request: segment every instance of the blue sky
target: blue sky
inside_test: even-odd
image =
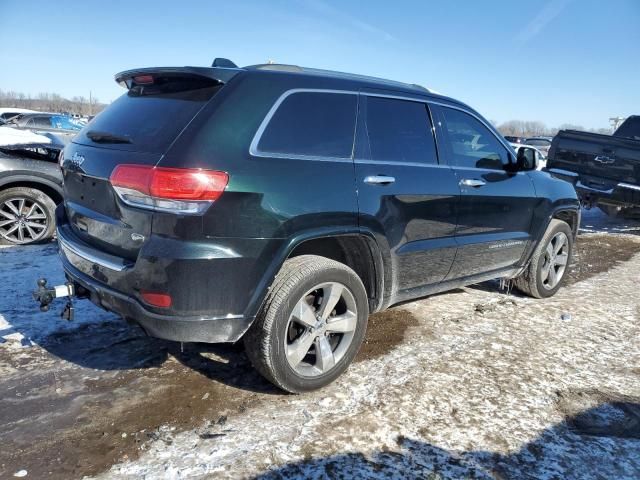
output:
[[[175,0],[99,1],[48,1],[0,0],[0,89],[36,94],[43,91],[56,92],[68,97],[92,93],[102,101],[112,101],[123,92],[112,79],[116,72],[140,66],[207,65],[218,55],[244,65],[274,61],[378,76],[424,85],[469,103],[490,119],[500,122],[511,119],[540,120],[553,127],[568,122],[589,127],[607,127],[609,116],[640,113],[640,0],[563,0],[411,1],[301,0],[239,1],[232,2]]]

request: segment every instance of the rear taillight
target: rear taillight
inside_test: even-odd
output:
[[[194,214],[201,213],[207,209],[209,205],[220,197],[227,185],[229,176],[224,172],[198,169],[165,168],[141,165],[130,165],[125,164],[117,166],[111,174],[110,181],[119,197],[127,204],[134,206],[151,209],[186,214]]]

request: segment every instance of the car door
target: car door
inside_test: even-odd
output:
[[[455,175],[450,167],[439,163],[429,109],[424,100],[409,98],[393,98],[378,94],[362,93],[356,148],[355,165],[358,196],[360,229],[375,233],[379,244],[389,253],[393,275],[391,283],[393,302],[413,296],[420,287],[440,282],[448,273],[456,253],[455,232],[457,204],[459,200],[459,189]]]
[[[455,261],[447,279],[461,278],[514,266],[519,262],[530,239],[530,231],[534,208],[537,200],[533,183],[527,172],[515,172],[510,167],[515,161],[509,149],[478,115],[457,107],[441,105],[437,107],[440,151],[445,154],[456,175],[461,191],[456,234],[458,249]]]

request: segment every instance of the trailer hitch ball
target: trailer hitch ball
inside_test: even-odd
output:
[[[40,310],[46,313],[49,309],[49,304],[54,300],[55,296],[55,289],[47,288],[47,281],[44,277],[37,280],[37,290],[33,292],[33,299],[40,303]]]
[[[51,302],[57,298],[68,297],[67,303],[61,315],[61,317],[67,320],[72,320],[74,316],[74,309],[71,300],[74,294],[74,285],[70,282],[65,284],[53,287],[47,287],[47,281],[44,277],[37,280],[38,288],[32,293],[33,297],[40,305],[40,309],[43,313],[49,311]]]

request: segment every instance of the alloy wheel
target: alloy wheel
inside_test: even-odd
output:
[[[352,342],[357,325],[357,310],[355,298],[346,286],[337,282],[329,282],[318,285],[306,293],[296,304],[288,320],[284,345],[287,360],[291,368],[301,376],[313,377],[325,374],[335,367],[344,356]]]
[[[569,242],[565,232],[558,232],[551,240],[546,247],[544,255],[544,261],[541,270],[541,278],[544,288],[551,290],[557,286],[562,279],[566,269],[569,257]]]
[[[10,242],[18,244],[29,243],[36,241],[43,237],[47,229],[49,220],[45,212],[44,206],[30,198],[26,197],[15,197],[5,201],[0,206],[0,236]]]

